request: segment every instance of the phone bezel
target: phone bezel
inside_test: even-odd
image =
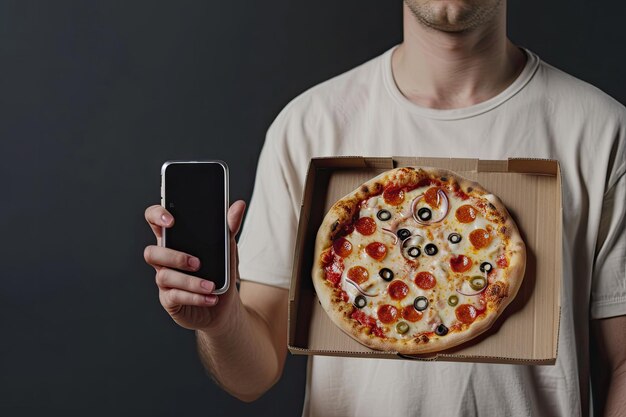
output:
[[[223,294],[229,289],[231,280],[230,261],[230,233],[228,225],[227,216],[229,205],[229,172],[227,164],[223,161],[219,160],[171,160],[163,163],[161,170],[161,206],[165,208],[165,196],[166,192],[164,179],[168,166],[176,164],[217,164],[221,166],[224,172],[224,205],[225,227],[224,235],[225,239],[225,270],[226,276],[224,287],[214,289],[212,293],[218,295]],[[166,247],[166,232],[167,228],[162,227],[162,233],[161,246]]]

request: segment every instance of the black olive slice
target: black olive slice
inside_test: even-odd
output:
[[[411,236],[411,232],[407,229],[399,229],[397,232],[397,236],[402,240],[404,240],[409,237]]]
[[[358,308],[364,308],[367,304],[367,300],[364,296],[360,295],[359,295],[355,297],[354,305]]]
[[[490,272],[493,268],[492,264],[491,264],[488,262],[484,262],[482,263],[481,263],[479,268],[481,272]]]
[[[456,233],[451,233],[448,237],[448,239],[451,243],[456,244],[458,243],[462,240],[462,236],[460,234]]]
[[[419,247],[411,247],[407,249],[407,253],[410,257],[415,258],[419,257],[421,253]]]
[[[392,217],[391,213],[388,210],[382,209],[380,210],[379,210],[377,214],[377,218],[382,221],[386,221],[390,219]]]
[[[430,220],[432,216],[432,214],[431,210],[425,207],[423,207],[419,209],[417,214],[420,220],[425,221]]]
[[[388,268],[383,268],[379,271],[379,275],[383,280],[388,281],[389,281],[393,280],[394,276],[394,274],[392,270]]]
[[[429,304],[428,300],[426,297],[422,296],[417,296],[419,297],[416,297],[413,304],[414,308],[418,311],[423,311],[427,309]]]
[[[438,249],[437,246],[431,243],[429,243],[424,247],[424,251],[427,255],[432,256],[433,256],[438,253]]]
[[[448,329],[444,324],[440,324],[436,329],[435,332],[437,335],[442,336],[446,335],[448,333]]]

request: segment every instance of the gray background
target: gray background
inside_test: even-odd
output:
[[[224,1],[47,1],[0,1],[0,181],[2,191],[0,258],[0,415],[118,416],[245,415],[298,415],[303,401],[305,358],[290,357],[282,380],[259,402],[243,404],[219,390],[203,371],[196,356],[193,333],[176,327],[159,305],[152,269],[143,262],[142,251],[153,239],[143,219],[144,208],[159,201],[159,167],[165,159],[220,158],[231,166],[231,197],[249,199],[252,191],[256,162],[268,126],[283,106],[300,92],[377,55],[401,40],[401,1],[344,0],[248,2]],[[623,29],[624,3],[616,0],[599,5],[582,1],[534,1],[510,3],[510,35],[514,41],[533,50],[548,62],[599,87],[622,102],[626,102],[626,87],[623,81],[626,35]]]

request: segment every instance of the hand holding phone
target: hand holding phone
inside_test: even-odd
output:
[[[164,308],[177,323],[183,327],[196,330],[205,329],[225,321],[229,315],[227,310],[233,306],[237,292],[232,288],[228,289],[218,298],[214,291],[218,287],[210,276],[206,279],[197,276],[202,267],[197,266],[198,257],[191,253],[163,246],[164,230],[167,238],[171,238],[173,229],[180,221],[161,205],[155,205],[146,209],[145,216],[157,239],[157,244],[146,247],[144,254],[145,261],[156,269],[156,282],[159,289],[159,299]],[[245,205],[244,201],[236,201],[225,214],[228,228],[226,247],[230,254],[230,264],[226,267],[229,272],[229,277],[224,278],[224,283],[235,280],[237,275],[236,254],[237,246],[234,238],[238,231],[242,221]],[[225,287],[218,282],[219,288]],[[168,200],[164,198],[163,205]]]

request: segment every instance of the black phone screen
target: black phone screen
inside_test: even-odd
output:
[[[174,225],[165,231],[165,246],[198,257],[201,263],[200,269],[190,274],[215,282],[215,289],[223,288],[227,279],[227,253],[228,235],[226,211],[227,204],[225,167],[218,163],[193,162],[195,163],[171,163],[164,169],[164,206],[173,216],[175,220]]]

